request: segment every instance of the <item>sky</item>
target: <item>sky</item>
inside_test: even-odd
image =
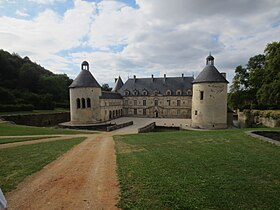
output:
[[[215,58],[215,65],[220,72],[226,72],[228,81],[232,80],[236,66],[245,65],[250,57],[258,54],[262,54],[267,44],[280,39],[280,0],[158,0],[0,0],[0,49],[16,53],[23,57],[27,56],[33,61],[55,73],[66,73],[69,77],[74,79],[81,70],[80,65],[84,59],[90,63],[90,70],[100,84],[107,83],[113,87],[115,77],[121,76],[124,81],[136,74],[136,77],[150,77],[152,73],[155,77],[169,76],[181,76],[182,72],[186,76],[197,76],[205,65],[205,58],[211,53]]]

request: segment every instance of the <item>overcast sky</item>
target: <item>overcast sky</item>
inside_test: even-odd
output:
[[[179,76],[183,73],[187,76],[198,75],[205,65],[205,59],[210,51],[215,58],[215,65],[220,72],[226,72],[229,81],[231,81],[236,66],[245,64],[251,56],[262,53],[267,43],[280,40],[280,0],[126,0],[42,0],[0,0],[0,48],[11,52],[16,52],[22,57],[27,56],[33,61],[56,73],[65,73],[74,79],[80,70],[80,65],[83,60],[87,60],[90,64],[91,71],[100,84],[107,83],[113,85],[114,78],[120,75],[124,80],[135,75],[139,77],[161,76],[165,74],[169,76]]]

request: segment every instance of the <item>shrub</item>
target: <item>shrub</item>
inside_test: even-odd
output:
[[[6,112],[21,111],[32,111],[34,108],[35,107],[31,104],[24,104],[10,105],[12,104],[5,105],[1,105],[0,103],[0,112]]]

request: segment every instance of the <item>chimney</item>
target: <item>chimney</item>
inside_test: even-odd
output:
[[[226,73],[225,72],[221,72],[221,74],[226,80]]]
[[[152,73],[151,77],[152,83],[154,80],[154,75]]]
[[[182,72],[182,80],[184,80],[184,74]]]
[[[134,77],[134,82],[136,82],[136,75],[132,76]]]
[[[164,84],[166,81],[166,74],[164,74]]]

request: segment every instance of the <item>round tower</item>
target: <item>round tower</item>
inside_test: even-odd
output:
[[[214,63],[214,57],[210,54],[206,59],[206,66],[193,82],[192,112],[192,127],[195,127],[208,129],[212,129],[227,128],[227,86],[228,82],[224,76],[215,68]]]
[[[100,115],[99,96],[101,96],[101,87],[90,72],[89,69],[89,64],[87,61],[83,61],[81,65],[81,71],[78,76],[77,76],[69,87],[70,95],[70,105],[71,123],[76,124],[94,123],[100,121]]]

